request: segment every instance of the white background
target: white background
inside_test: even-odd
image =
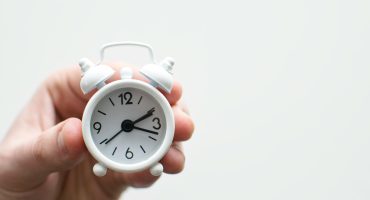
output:
[[[131,189],[123,196],[127,199],[251,199],[256,200],[279,199],[287,200],[308,199],[370,199],[370,2],[366,0],[283,0],[237,1],[193,0],[183,1],[157,0],[153,1],[59,1],[55,3],[51,1],[0,1],[0,81],[1,101],[0,130],[3,135],[14,118],[42,80],[57,68],[77,63],[80,57],[97,58],[100,45],[113,41],[132,40],[150,43],[155,49],[158,57],[173,56],[177,62],[175,70],[176,76],[184,85],[184,94],[196,124],[196,131],[192,140],[186,143],[187,166],[181,175],[165,175],[150,189]]]

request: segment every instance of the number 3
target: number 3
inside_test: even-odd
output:
[[[158,130],[162,127],[161,126],[160,119],[156,117],[157,118],[155,118],[151,121],[156,123],[156,125],[152,127],[155,129]]]

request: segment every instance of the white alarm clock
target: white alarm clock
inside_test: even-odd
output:
[[[164,156],[171,146],[174,135],[174,116],[170,105],[165,97],[157,88],[160,88],[169,94],[173,85],[173,79],[171,71],[175,62],[170,58],[166,58],[162,61],[158,63],[155,62],[152,49],[149,45],[133,42],[123,42],[121,43],[111,43],[102,47],[100,53],[100,61],[96,64],[85,58],[81,59],[79,63],[82,72],[82,76],[80,84],[83,93],[86,94],[97,88],[98,90],[91,98],[87,104],[82,117],[82,126],[83,138],[88,150],[97,161],[93,168],[94,175],[103,176],[106,174],[107,168],[119,172],[135,172],[150,169],[151,175],[158,176],[163,172],[163,166],[159,163],[160,159]],[[124,68],[120,70],[121,80],[117,80],[108,84],[104,83],[114,74],[114,70],[109,66],[100,64],[104,57],[104,50],[110,47],[124,45],[139,46],[148,49],[151,57],[152,63],[141,68],[140,72],[148,79],[149,83],[142,81],[132,79],[132,72],[130,68]]]

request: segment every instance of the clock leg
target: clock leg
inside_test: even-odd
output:
[[[160,163],[158,163],[156,164],[150,168],[150,173],[154,176],[160,176],[162,174],[163,170],[163,165]]]
[[[101,177],[106,175],[107,169],[107,168],[99,163],[96,163],[93,168],[93,171],[96,176]]]

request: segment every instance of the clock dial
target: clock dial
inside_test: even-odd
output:
[[[164,112],[158,101],[146,92],[142,90],[134,88],[126,88],[112,91],[102,98],[97,104],[93,112],[91,119],[91,132],[93,141],[100,152],[110,159],[118,163],[131,164],[140,162],[145,160],[152,156],[159,148],[165,137],[166,125]]]

